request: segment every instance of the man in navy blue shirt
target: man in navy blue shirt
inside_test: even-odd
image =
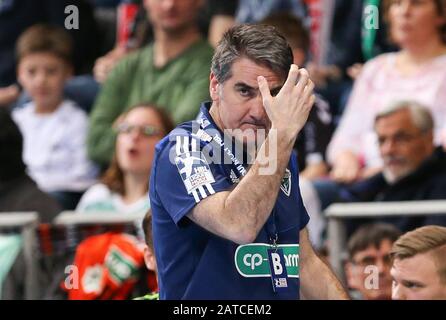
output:
[[[314,101],[313,90],[314,86],[306,71],[292,64],[293,58],[291,50],[283,37],[273,27],[241,25],[228,30],[219,44],[213,58],[210,79],[210,93],[213,103],[204,103],[196,120],[180,125],[157,145],[150,183],[150,197],[153,214],[153,236],[159,275],[160,299],[298,299],[300,288],[305,298],[338,299],[347,297],[345,291],[330,270],[315,254],[309,242],[305,227],[309,219],[300,197],[296,156],[292,151],[297,135],[305,123]]]

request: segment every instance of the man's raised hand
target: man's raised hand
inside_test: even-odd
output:
[[[264,107],[272,125],[271,128],[276,130],[290,139],[295,139],[307,120],[315,99],[313,92],[314,86],[313,82],[309,79],[309,75],[306,69],[299,69],[294,63],[290,69],[287,80],[277,95],[272,98],[267,81],[262,75],[257,78],[260,92],[262,96]]]

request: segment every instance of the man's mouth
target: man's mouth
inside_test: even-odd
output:
[[[388,166],[392,167],[405,165],[406,162],[405,159],[399,158],[384,158],[384,163]]]
[[[260,129],[266,129],[266,127],[264,123],[256,123],[246,122],[242,124],[244,126],[250,128],[257,129],[255,130]]]

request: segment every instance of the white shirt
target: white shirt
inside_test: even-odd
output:
[[[338,154],[346,150],[352,151],[364,160],[366,167],[382,167],[382,160],[379,153],[377,138],[374,128],[374,118],[385,107],[397,101],[413,100],[426,106],[431,112],[435,122],[434,135],[434,141],[436,145],[446,145],[446,54],[439,56],[424,64],[418,71],[411,75],[405,75],[400,73],[396,66],[397,53],[390,53],[381,55],[366,63],[360,76],[355,82],[352,93],[339,125],[328,147],[327,154],[329,162],[333,164]]]
[[[98,170],[87,157],[86,146],[86,138],[88,127],[88,118],[85,112],[79,108],[71,101],[63,101],[59,107],[52,113],[40,114],[35,112],[35,106],[33,102],[28,103],[22,108],[15,109],[11,115],[21,130],[24,140],[23,159],[28,169],[28,173],[36,182],[41,189],[47,192],[58,191],[83,191],[96,182]]]
[[[86,191],[79,202],[76,208],[76,211],[83,212],[105,212],[110,213],[114,212],[118,213],[127,214],[140,213],[144,216],[150,207],[148,195],[141,198],[137,201],[127,205],[120,194],[112,192],[106,185],[100,183],[93,186]]]
[[[144,239],[144,233],[142,229],[142,221],[145,215],[150,208],[149,196],[145,195],[135,202],[127,205],[120,194],[111,191],[106,185],[100,183],[93,186],[86,191],[80,200],[76,208],[76,212],[85,213],[92,212],[96,213],[103,212],[104,214],[109,213],[136,214],[142,217],[135,222],[136,229],[140,239]]]

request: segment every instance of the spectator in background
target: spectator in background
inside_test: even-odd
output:
[[[173,123],[164,111],[152,105],[139,104],[121,115],[114,126],[117,132],[116,149],[112,162],[102,178],[102,182],[91,187],[84,195],[75,210],[82,213],[98,213],[136,214],[142,217],[135,222],[139,240],[147,239],[145,226],[142,230],[142,219],[151,206],[147,195],[149,178],[156,145],[160,139],[173,129]],[[156,271],[151,264],[148,280],[151,288],[156,287]],[[92,256],[99,256],[103,254],[102,250],[91,247],[86,249]],[[149,253],[147,247],[144,251],[145,262],[151,262]],[[85,241],[91,244],[95,243],[95,238],[91,237]],[[106,260],[99,262],[107,265]],[[102,249],[112,250],[112,247]],[[106,290],[102,290],[105,296]],[[141,276],[140,280],[145,279]],[[106,233],[103,237],[107,237]]]
[[[94,71],[94,77],[99,83],[103,83],[107,78],[114,66],[129,53],[153,41],[153,31],[152,26],[147,19],[147,14],[142,4],[143,0],[134,0],[130,2],[136,3],[140,6],[132,24],[130,38],[127,46],[122,46],[117,43],[115,47],[106,54],[95,61]],[[228,0],[224,1],[218,0],[206,0],[204,5],[199,11],[197,19],[199,29],[203,37],[207,38],[210,44],[215,47],[225,31],[235,24],[235,12],[238,4],[238,0]],[[118,26],[120,21],[118,20]]]
[[[88,141],[89,154],[92,159],[102,165],[106,165],[110,162],[113,151],[114,141],[114,133],[111,125],[121,113],[131,106],[142,101],[153,103],[170,112],[175,122],[178,123],[195,118],[201,101],[208,99],[209,94],[208,90],[209,82],[208,72],[212,56],[212,47],[201,37],[197,24],[197,14],[203,2],[199,0],[165,1],[145,0],[144,4],[154,29],[155,40],[152,44],[127,56],[119,62],[108,77],[102,88],[91,114],[90,129]]]
[[[393,226],[388,224],[376,223],[378,224],[368,224],[364,225],[351,236],[348,243],[348,249],[349,259],[345,266],[345,270],[347,277],[347,281],[349,288],[357,290],[360,296],[358,298],[366,300],[391,300],[392,281],[390,273],[391,262],[390,255],[392,245],[402,233]],[[378,271],[378,278],[373,276],[375,271]]]
[[[72,45],[70,38],[63,30],[56,27],[41,25],[35,25],[26,31],[19,39],[17,44],[18,70],[19,81],[33,100],[23,108],[16,108],[13,112],[12,117],[18,125],[24,137],[24,149],[23,158],[31,176],[37,183],[41,189],[52,194],[61,204],[64,209],[73,209],[83,192],[95,182],[97,170],[87,158],[85,142],[88,122],[87,115],[71,101],[63,99],[63,86],[72,73],[71,57]]]
[[[340,198],[345,201],[398,201],[421,200],[433,200],[446,199],[446,154],[443,148],[434,146],[433,138],[434,134],[434,123],[429,110],[414,102],[399,102],[380,112],[376,117],[374,126],[378,139],[380,152],[384,163],[384,168],[380,173],[367,179],[342,189]],[[405,232],[424,225],[435,224],[446,225],[446,216],[426,216],[418,217],[379,218],[380,220],[394,224],[401,230]],[[355,226],[352,221],[351,228]]]
[[[145,237],[144,256],[144,261],[146,266],[149,271],[153,271],[156,276],[157,272],[157,268],[153,242],[152,221],[152,214],[150,209],[146,214],[143,220],[142,224],[142,228],[144,232]],[[133,300],[159,300],[159,292],[152,292],[142,297],[136,298]]]
[[[0,61],[2,62],[0,66],[0,107],[12,106],[16,104],[21,105],[27,100],[27,96],[17,101],[20,95],[20,89],[16,82],[16,61],[14,55],[15,44],[19,36],[27,29],[35,24],[41,23],[55,25],[65,27],[65,21],[69,14],[64,12],[67,6],[74,5],[79,11],[79,29],[74,29],[66,30],[72,39],[74,44],[73,61],[75,74],[82,74],[90,72],[95,59],[100,53],[98,50],[98,42],[99,36],[92,8],[88,0],[83,0],[8,0],[0,2]],[[75,87],[82,79],[73,78]],[[67,85],[67,94],[71,93],[70,82]],[[86,99],[78,99],[82,101]]]
[[[120,117],[114,127],[117,133],[115,153],[110,166],[105,173],[101,183],[95,185],[88,189],[81,199],[76,209],[80,212],[99,212],[110,213],[114,212],[123,214],[138,213],[144,214],[150,207],[149,199],[147,195],[150,171],[156,143],[173,129],[173,123],[164,111],[152,105],[141,104],[130,109]]]
[[[205,0],[206,4],[199,17],[199,24],[203,34],[205,35],[211,45],[215,48],[225,32],[235,24],[235,15],[239,1],[237,0],[227,0],[223,1],[219,0]]]
[[[378,171],[382,168],[382,161],[379,156],[375,136],[373,130],[373,121],[377,113],[384,107],[397,100],[406,99],[415,100],[427,106],[431,111],[436,122],[434,133],[435,144],[445,143],[446,95],[446,2],[441,0],[431,0],[423,1],[403,0],[399,1],[385,0],[386,15],[389,23],[392,40],[402,49],[398,52],[380,55],[367,63],[356,81],[345,112],[330,144],[328,150],[328,159],[333,166],[331,177],[336,181],[343,183],[349,183],[369,176]]]
[[[62,210],[54,199],[40,190],[32,179],[25,172],[26,167],[22,160],[23,144],[23,139],[19,129],[12,119],[7,111],[0,109],[0,157],[1,161],[0,170],[0,212],[15,212],[34,211],[39,213],[40,222],[49,223]]]
[[[15,83],[16,78],[15,69],[15,59],[14,54],[15,44],[19,36],[27,29],[33,25],[39,23],[57,25],[61,27],[65,27],[65,21],[68,15],[65,11],[66,6],[75,5],[79,10],[79,29],[66,29],[73,41],[75,49],[73,53],[73,62],[76,73],[84,73],[90,71],[95,58],[98,53],[98,35],[96,32],[96,25],[93,14],[93,10],[89,2],[85,0],[7,0],[0,3],[0,60],[2,63],[0,66],[0,87],[4,87]]]
[[[391,273],[393,280],[392,295],[392,299],[399,300],[446,300],[446,228],[437,226],[426,226],[407,233],[402,236],[394,243],[391,251],[391,255],[393,262]]]

